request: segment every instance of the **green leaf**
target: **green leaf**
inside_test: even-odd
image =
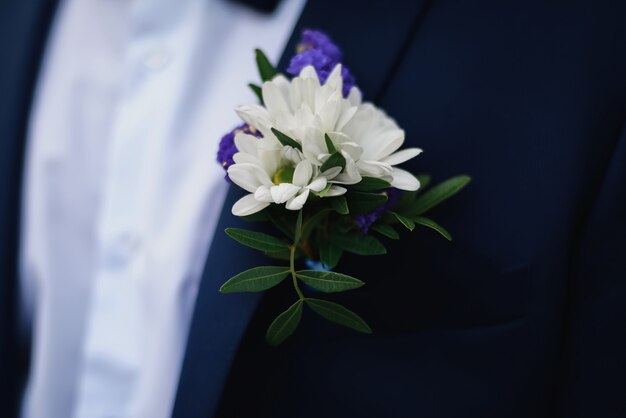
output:
[[[432,229],[438,232],[449,241],[452,241],[452,238],[449,232],[441,226],[431,219],[424,217],[419,216],[413,219],[416,223],[421,225]]]
[[[285,279],[291,270],[287,267],[264,266],[266,267],[256,267],[238,274],[230,279],[220,287],[220,292],[224,293],[245,292],[256,292],[263,291],[275,286]]]
[[[299,300],[276,318],[269,327],[266,333],[266,341],[273,346],[278,346],[288,338],[296,329],[301,319],[303,302],[302,300]]]
[[[261,79],[263,82],[272,80],[274,76],[278,74],[278,72],[274,66],[270,62],[266,55],[260,49],[256,49],[255,52],[257,65]]]
[[[255,84],[251,83],[247,85],[250,87],[251,91],[252,90],[259,100],[260,104],[262,104],[264,103],[262,93],[262,88]]]
[[[294,245],[297,245],[300,241],[302,229],[302,220],[303,212],[304,211],[300,210],[298,212],[294,236]]]
[[[271,128],[271,130],[282,145],[287,146],[298,149],[298,150],[302,151],[302,146],[296,141],[294,139],[283,133],[274,128]]]
[[[255,249],[267,252],[277,252],[282,250],[289,249],[289,245],[285,242],[272,236],[258,232],[235,228],[227,228],[225,231],[227,235],[242,244]]]
[[[322,240],[319,245],[319,249],[321,262],[329,268],[334,268],[339,262],[342,256],[343,251],[329,240]]]
[[[387,200],[387,195],[383,193],[350,192],[346,194],[350,213],[356,215],[371,212],[384,204]]]
[[[420,215],[449,198],[451,197],[465,187],[471,180],[470,176],[460,175],[449,179],[433,187],[422,195],[416,200],[415,205],[411,210],[411,215],[416,216]]]
[[[375,224],[371,226],[371,229],[389,238],[394,240],[399,239],[399,235],[397,231],[390,225],[386,224]]]
[[[328,134],[325,134],[325,140],[328,150],[329,154],[333,154],[337,152],[337,150],[334,145],[331,139]]]
[[[346,198],[343,196],[337,196],[339,197],[330,198],[329,201],[334,210],[338,213],[342,215],[345,215],[349,214],[349,210]]]
[[[370,177],[363,177],[361,182],[351,186],[354,190],[365,191],[376,191],[385,189],[391,187],[390,183],[384,180],[376,178]]]
[[[412,220],[406,217],[394,212],[390,212],[394,217],[408,229],[412,232],[415,227],[415,222]]]
[[[329,208],[325,208],[320,210],[313,215],[304,223],[302,233],[302,240],[306,240],[314,229],[317,224],[323,220],[328,213],[333,210]]]
[[[339,304],[323,300],[310,298],[306,298],[305,301],[309,307],[321,316],[328,320],[355,330],[364,333],[369,334],[373,333],[371,329],[364,320],[355,313],[351,311]]]
[[[359,255],[379,255],[386,254],[386,250],[383,244],[373,236],[355,232],[356,233],[334,234],[331,238],[332,243],[345,251]]]
[[[324,162],[320,168],[320,172],[324,172],[334,167],[338,167],[345,168],[346,162],[345,157],[339,152],[335,152]]]
[[[296,272],[297,278],[313,288],[326,293],[335,293],[358,288],[365,284],[362,281],[347,275],[333,272],[310,270],[305,270]]]

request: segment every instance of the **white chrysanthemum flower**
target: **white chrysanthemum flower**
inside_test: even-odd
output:
[[[337,65],[324,85],[320,85],[315,69],[310,66],[303,69],[299,76],[290,81],[280,74],[262,87],[264,105],[246,105],[235,109],[240,117],[253,128],[259,130],[264,136],[260,139],[242,132],[234,139],[239,152],[234,157],[235,163],[227,171],[232,181],[251,193],[234,204],[233,213],[240,216],[257,212],[272,203],[285,203],[287,209],[300,210],[311,192],[324,196],[335,196],[345,193],[346,189],[335,184],[357,184],[366,176],[387,180],[393,187],[404,190],[418,190],[419,182],[413,175],[394,166],[417,156],[422,151],[416,147],[396,152],[403,144],[405,137],[404,131],[381,110],[369,103],[362,103],[359,89],[353,88],[346,99],[342,94],[341,65]],[[345,162],[345,167],[321,168],[334,152],[340,152]],[[276,129],[297,142],[296,148],[282,144],[271,129]],[[332,141],[331,150],[326,139],[327,134]]]
[[[239,152],[233,156],[235,163],[228,170],[228,175],[233,182],[250,193],[238,201],[233,207],[232,212],[238,216],[245,216],[258,212],[273,203],[285,205],[287,209],[298,210],[302,208],[308,197],[310,192],[320,192],[327,188],[327,179],[323,176],[317,176],[318,171],[309,161],[305,160],[300,152],[290,147],[285,147],[273,139],[263,138],[259,139],[249,134],[240,133],[235,136],[235,143]]]

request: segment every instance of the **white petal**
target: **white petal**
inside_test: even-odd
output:
[[[342,112],[336,124],[336,128],[337,130],[341,130],[352,118],[356,113],[359,107],[355,106],[350,106],[345,109]]]
[[[312,79],[316,81],[317,81],[319,87],[319,79],[317,75],[317,73],[315,69],[312,65],[309,65],[304,67],[301,71],[299,75],[299,77],[306,80],[307,79]]]
[[[342,91],[343,80],[341,72],[342,72],[342,68],[341,64],[337,64],[333,69],[327,79],[325,83],[326,86],[332,87],[333,90],[340,92]]]
[[[357,106],[361,104],[362,102],[362,95],[360,91],[357,87],[352,87],[349,93],[347,98],[349,101],[353,106]]]
[[[409,160],[415,157],[420,154],[421,154],[422,150],[418,148],[409,148],[397,152],[385,158],[380,161],[392,166],[400,164]]]
[[[296,186],[300,187],[304,187],[308,185],[310,179],[313,173],[313,169],[311,164],[307,161],[303,161],[298,163],[295,169],[292,183]]]
[[[334,185],[330,187],[330,188],[327,192],[324,197],[333,197],[342,195],[346,193],[347,189],[343,187]]]
[[[307,188],[314,191],[315,192],[319,192],[323,190],[326,187],[327,183],[327,179],[324,177],[320,177],[311,182],[307,187]]]
[[[270,124],[268,111],[263,107],[259,105],[254,104],[252,105],[246,105],[238,106],[235,110],[239,117],[251,126],[262,131],[269,130]]]
[[[370,160],[380,160],[388,156],[400,148],[404,141],[405,137],[404,131],[400,129],[394,129],[390,130],[386,130],[382,135],[376,135],[375,144],[373,140],[369,145],[369,149],[366,148],[366,153],[364,152],[363,158]]]
[[[234,142],[236,146],[238,151],[250,154],[256,155],[259,144],[259,138],[252,135],[240,132],[235,135]]]
[[[262,185],[264,186],[259,187],[254,194],[255,199],[261,202],[266,202],[270,203],[273,202],[273,199],[270,191],[271,187],[267,185]]]
[[[360,159],[363,153],[363,148],[355,142],[345,142],[341,144],[341,148],[345,157],[349,156],[353,160],[355,161]]]
[[[362,179],[362,177],[357,167],[354,163],[347,161],[346,167],[345,167],[343,172],[338,175],[334,178],[332,180],[333,183],[350,184],[355,184],[359,183]]]
[[[258,157],[257,156],[246,153],[241,152],[237,152],[237,153],[233,155],[233,159],[236,164],[241,164],[248,163],[256,165],[260,165],[260,162]]]
[[[286,160],[292,163],[297,164],[303,160],[303,157],[302,152],[295,148],[289,146],[285,146],[281,149],[280,154],[280,156]]]
[[[323,176],[328,179],[332,179],[334,178],[341,173],[342,169],[341,167],[333,167],[320,174]]]
[[[420,186],[418,179],[410,173],[404,170],[393,167],[393,179],[391,183],[391,186],[401,190],[412,191],[418,190]]]
[[[234,216],[245,216],[253,214],[263,209],[270,204],[266,202],[258,202],[251,193],[238,200],[233,206],[231,210]]]
[[[265,82],[262,87],[262,91],[264,103],[271,117],[277,115],[281,113],[290,113],[291,111],[288,100],[284,95],[280,88],[272,82]]]
[[[356,163],[361,174],[364,176],[379,178],[389,177],[392,173],[392,167],[389,165],[381,162],[375,161],[371,161],[361,160]]]
[[[301,210],[304,205],[305,204],[309,194],[309,190],[308,189],[304,189],[304,191],[299,195],[288,201],[286,205],[286,208],[290,210]]]
[[[292,184],[288,183],[282,183],[277,186],[272,186],[270,190],[271,192],[272,198],[275,203],[284,203],[293,197],[299,192],[301,188]]]
[[[258,187],[264,184],[272,184],[267,173],[258,166],[248,163],[244,163],[242,164],[235,164],[230,166],[228,170],[228,174],[231,180],[240,187],[249,192],[254,193]]]

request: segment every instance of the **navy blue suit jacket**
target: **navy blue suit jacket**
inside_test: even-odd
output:
[[[626,417],[626,24],[626,2],[614,0],[388,0],[384,2],[309,0],[285,53],[289,57],[302,27],[324,29],[344,50],[346,59],[365,95],[394,116],[407,133],[408,144],[426,149],[409,167],[410,171],[431,173],[437,181],[458,173],[469,173],[475,180],[465,191],[431,214],[451,231],[456,240],[451,244],[425,229],[389,245],[389,255],[367,259],[345,258],[341,269],[367,281],[364,287],[336,298],[368,319],[376,333],[367,337],[319,320],[306,312],[298,332],[279,349],[270,349],[262,339],[267,324],[293,297],[288,287],[265,294],[220,295],[216,290],[223,281],[243,269],[260,263],[259,256],[226,238],[219,230],[242,223],[227,210],[238,195],[233,188],[220,220],[217,237],[207,257],[173,414],[174,418],[245,417],[297,418],[394,417],[450,418],[529,417]],[[0,416],[14,416],[20,394],[28,352],[16,339],[16,269],[25,129],[42,52],[55,7],[54,0],[3,0],[0,6],[0,194]]]

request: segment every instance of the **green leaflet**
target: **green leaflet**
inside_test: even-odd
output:
[[[329,158],[324,162],[320,168],[320,172],[324,172],[334,167],[338,167],[345,168],[346,162],[345,158],[340,152],[336,152],[331,154]]]
[[[282,267],[266,266],[264,267],[258,267],[247,270],[233,277],[221,286],[220,292],[224,293],[247,292],[256,292],[263,291],[275,286],[285,279],[291,270],[287,267]]]
[[[309,307],[321,316],[328,320],[355,330],[364,333],[369,334],[373,333],[371,329],[364,320],[355,313],[351,311],[339,304],[323,300],[310,298],[306,298],[305,301]]]
[[[264,52],[259,49],[255,49],[256,62],[261,79],[263,82],[272,80],[274,76],[278,74],[278,72],[274,66],[270,62]]]
[[[262,104],[264,103],[262,93],[262,88],[255,84],[251,83],[247,85],[250,87],[251,91],[252,90],[259,100],[260,104]]]
[[[399,239],[399,235],[397,231],[390,225],[386,224],[374,224],[369,228],[391,239],[395,240]]]
[[[285,242],[277,238],[263,233],[235,228],[228,228],[224,231],[228,236],[234,239],[240,243],[249,247],[266,252],[277,252],[289,249],[289,245]]]
[[[376,178],[370,177],[363,177],[359,183],[352,186],[353,190],[364,191],[377,191],[385,189],[391,187],[390,183],[384,180]]]
[[[351,214],[356,215],[371,212],[384,204],[387,200],[387,196],[382,193],[349,192],[345,195],[348,202],[348,206]]]
[[[297,278],[313,288],[326,293],[334,293],[359,288],[365,283],[353,277],[339,273],[313,270],[304,270],[296,272]]]
[[[449,179],[431,188],[418,197],[413,207],[408,210],[411,217],[420,215],[456,194],[466,186],[471,180],[470,176],[460,175]]]
[[[386,250],[383,244],[377,239],[371,235],[367,235],[357,232],[356,232],[342,234],[338,233],[331,236],[332,243],[337,246],[348,252],[360,255],[379,255],[386,254]]]
[[[292,138],[278,130],[274,128],[271,128],[271,130],[282,145],[287,146],[298,149],[298,150],[302,151],[302,145]]]
[[[393,216],[408,229],[412,232],[415,227],[415,222],[412,220],[406,217],[394,212],[389,213]]]
[[[334,210],[338,213],[342,215],[346,215],[349,214],[349,210],[346,198],[343,196],[337,196],[339,197],[334,197],[329,199],[329,201]]]
[[[325,140],[328,150],[329,154],[333,154],[337,152],[337,150],[334,145],[331,138],[330,138],[328,134],[325,134]]]
[[[299,300],[276,318],[270,325],[266,333],[266,341],[273,346],[278,346],[295,331],[301,319],[303,302],[302,300]]]
[[[322,240],[319,245],[320,261],[324,264],[329,268],[334,268],[339,262],[342,256],[343,251],[329,240]]]
[[[413,219],[416,223],[429,228],[433,229],[439,233],[448,240],[452,242],[452,238],[449,232],[441,226],[431,219],[424,217],[419,216]]]

